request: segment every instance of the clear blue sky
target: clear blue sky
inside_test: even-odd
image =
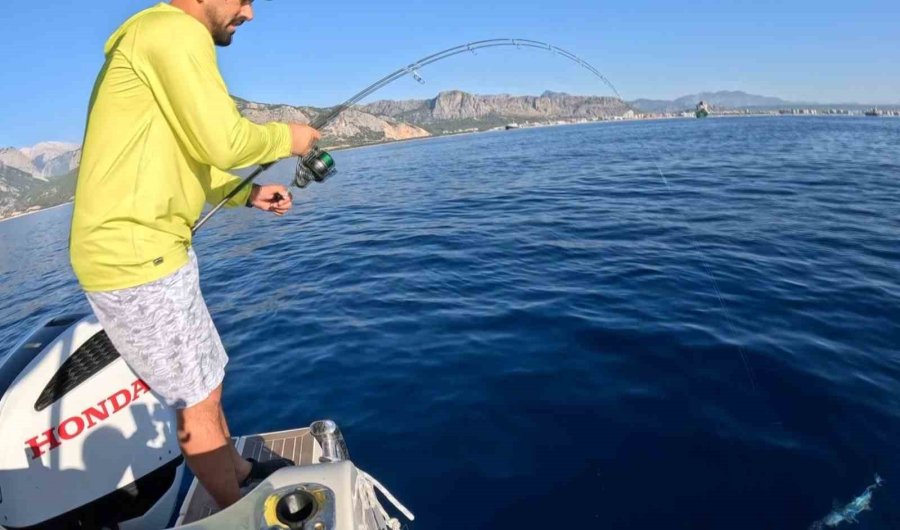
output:
[[[706,90],[738,90],[802,101],[879,103],[900,103],[900,3],[896,0],[741,1],[601,0],[452,0],[444,2],[413,0],[307,2],[302,0],[255,1],[256,20],[240,28],[233,45],[219,53],[220,67],[232,93],[256,101],[326,106],[336,104],[390,71],[430,53],[471,40],[498,37],[517,37],[548,41],[584,57],[607,76],[627,100],[643,97],[669,99]],[[3,32],[0,59],[0,146],[27,146],[44,140],[81,141],[88,97],[102,58],[102,47],[108,35],[131,14],[156,3],[148,0],[108,0],[91,2],[63,0],[6,0],[3,9]],[[372,98],[430,97],[442,90],[457,88],[478,93],[536,94],[548,89],[573,93],[608,95],[608,90],[575,65],[541,52],[500,49],[454,59],[423,70],[426,86],[405,78]]]

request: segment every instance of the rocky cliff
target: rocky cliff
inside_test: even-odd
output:
[[[428,132],[420,128],[388,118],[380,117],[356,108],[352,108],[345,111],[322,131],[323,135],[321,144],[325,147],[346,147],[429,136]],[[331,109],[292,106],[281,104],[276,105],[256,103],[236,98],[240,112],[253,122],[262,123],[273,121],[293,123],[309,123],[326,113]]]
[[[30,174],[17,168],[0,163],[0,218],[11,211],[15,211],[23,201],[24,197],[36,186],[37,182]]]
[[[360,107],[367,112],[400,120],[424,128],[435,134],[444,133],[465,126],[484,128],[514,121],[546,122],[564,120],[591,120],[606,119],[624,115],[631,108],[619,98],[588,96],[575,96],[562,93],[546,92],[539,96],[475,95],[460,91],[447,91],[439,94],[436,98],[425,100],[395,101],[379,101]]]
[[[74,192],[75,170],[80,159],[81,149],[76,145],[53,142],[47,142],[35,146],[18,149],[10,147],[0,149],[0,218],[25,211],[31,208],[53,206],[70,200]]]
[[[20,150],[12,147],[0,148],[0,165],[9,168],[13,168],[32,176],[40,173],[32,160]]]

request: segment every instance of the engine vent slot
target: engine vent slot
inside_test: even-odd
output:
[[[66,394],[119,358],[119,354],[109,339],[105,331],[101,331],[92,337],[67,359],[42,391],[34,405],[35,411],[42,411],[60,399]]]

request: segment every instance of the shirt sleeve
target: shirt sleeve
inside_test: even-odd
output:
[[[209,186],[205,191],[207,202],[212,205],[217,205],[227,195],[236,188],[243,179],[237,176],[221,170],[215,167],[210,167],[210,175]],[[226,203],[226,206],[232,207],[245,205],[249,197],[253,186],[249,184],[244,188],[238,194]]]
[[[291,133],[288,125],[274,122],[263,125],[255,124],[241,116],[219,72],[214,44],[207,30],[195,20],[179,16],[142,25],[136,37],[132,57],[134,69],[149,87],[172,130],[193,160],[224,170],[271,162],[291,155]]]

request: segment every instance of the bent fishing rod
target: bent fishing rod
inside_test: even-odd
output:
[[[370,85],[346,101],[311,122],[310,126],[318,130],[328,125],[343,112],[370,95],[387,85],[408,75],[412,76],[417,82],[424,84],[425,80],[419,72],[421,68],[442,60],[465,53],[475,54],[476,50],[487,48],[513,46],[519,49],[530,48],[548,51],[577,64],[588,71],[603,82],[618,99],[625,101],[614,85],[591,64],[571,52],[545,42],[535,40],[503,38],[475,41],[450,48],[425,57],[395,71]],[[293,185],[301,189],[313,182],[323,182],[335,172],[335,163],[330,154],[316,146],[309,153],[299,158]],[[276,163],[272,162],[259,166],[193,227],[192,233],[196,233],[203,225],[229,201],[261,174]],[[727,324],[733,335],[737,334],[735,327],[716,279],[706,261],[702,260],[705,272],[711,283]],[[743,347],[739,343],[737,347],[752,389],[756,390],[756,379]],[[654,161],[655,167],[668,193],[674,192],[660,166]],[[698,244],[695,236],[691,234],[694,244]],[[647,148],[643,141],[639,140],[643,148]]]
[[[422,84],[426,83],[419,70],[431,64],[460,54],[469,53],[475,54],[476,50],[487,48],[513,46],[519,49],[530,48],[548,51],[574,62],[587,70],[600,79],[621,100],[621,96],[611,82],[589,63],[572,53],[551,44],[535,40],[503,38],[475,41],[457,46],[435,53],[390,73],[316,119],[309,124],[313,128],[319,130],[328,125],[342,113],[365,98],[391,83],[409,75]],[[335,162],[330,154],[316,146],[308,153],[299,159],[292,185],[302,189],[314,182],[323,182],[335,172]],[[192,228],[192,233],[196,233],[206,222],[247,186],[277,162],[272,162],[259,166],[245,178]]]

